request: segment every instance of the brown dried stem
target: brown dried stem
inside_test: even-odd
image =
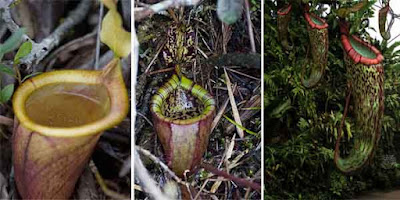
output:
[[[252,182],[245,179],[239,178],[229,174],[214,167],[208,164],[202,162],[201,167],[210,172],[216,175],[221,176],[228,179],[233,181],[239,185],[243,186],[244,187],[249,187],[259,192],[261,192],[261,185],[258,183]]]

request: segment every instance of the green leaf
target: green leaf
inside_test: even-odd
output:
[[[241,110],[260,110],[263,108],[259,107],[250,107],[246,108],[242,108]]]
[[[32,48],[32,43],[29,41],[27,41],[23,43],[20,47],[15,57],[14,58],[14,62],[15,64],[19,64],[20,63],[20,59],[26,56],[31,52]]]
[[[392,66],[392,69],[397,70],[395,71],[400,71],[400,64],[396,64]]]
[[[0,99],[1,103],[4,103],[8,101],[11,97],[14,91],[14,85],[12,84],[10,84],[6,86],[1,90],[1,97]]]
[[[347,129],[348,140],[350,140],[353,136],[352,137],[351,127],[350,123],[346,122],[345,121],[346,131]]]
[[[273,109],[269,115],[272,118],[279,118],[283,116],[288,110],[292,108],[291,104],[291,100],[289,99],[287,99],[287,100],[283,102],[279,105]]]
[[[368,0],[364,0],[364,1],[361,2],[361,1],[353,6],[354,7],[344,8],[340,8],[338,11],[338,16],[344,18],[346,17],[351,13],[357,12],[361,10],[366,8],[368,4]]]
[[[35,76],[42,73],[43,72],[36,72],[31,74],[30,74],[24,77],[21,82],[23,82],[31,77]]]
[[[2,72],[12,76],[15,76],[15,74],[13,70],[13,69],[10,68],[2,64],[0,64],[0,72]]]
[[[225,115],[223,115],[224,117],[225,118],[231,123],[243,130],[250,134],[254,136],[259,137],[259,134],[249,130],[246,128],[236,123],[236,122]]]
[[[18,47],[20,40],[21,42],[22,37],[25,32],[25,30],[24,28],[20,28],[9,37],[4,43],[0,45],[0,53],[4,54],[12,51]]]

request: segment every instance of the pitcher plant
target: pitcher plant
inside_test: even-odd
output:
[[[119,59],[115,59],[106,66],[109,71],[63,70],[44,73],[23,83],[14,94],[13,105],[16,117],[14,128],[13,143],[13,149],[15,177],[18,190],[23,198],[32,199],[68,198],[72,193],[76,182],[88,160],[102,132],[120,123],[126,116],[129,109],[127,91],[122,76]]]
[[[341,41],[343,46],[345,63],[347,68],[348,81],[350,86],[350,91],[353,101],[353,109],[355,121],[355,128],[356,132],[354,135],[354,146],[348,157],[344,158],[340,157],[340,142],[341,134],[337,139],[334,158],[337,168],[343,172],[347,173],[352,172],[363,167],[373,155],[374,150],[378,143],[380,136],[382,125],[384,106],[384,80],[383,57],[378,49],[362,40],[357,36],[348,34],[348,28],[346,22],[341,22]]]
[[[180,177],[184,177],[185,172],[188,171],[188,175],[192,174],[194,170],[200,163],[203,155],[207,149],[208,140],[215,111],[215,102],[205,89],[183,76],[179,77],[174,74],[171,79],[162,86],[152,98],[150,108],[152,114],[155,130],[163,147],[168,166]]]
[[[329,46],[328,31],[328,24],[323,19],[316,15],[307,11],[303,14],[306,20],[308,33],[309,34],[310,46],[312,58],[312,62],[310,62],[311,68],[311,72],[309,77],[305,81],[302,77],[302,82],[304,86],[308,88],[313,87],[322,79],[328,59],[328,50]]]

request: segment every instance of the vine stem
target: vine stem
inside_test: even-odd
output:
[[[336,141],[335,147],[335,151],[334,160],[337,161],[339,157],[340,149],[339,149],[341,137],[342,137],[342,130],[344,125],[345,119],[347,115],[348,109],[349,104],[351,95],[351,84],[349,83],[348,91],[349,91],[347,96],[346,98],[346,102],[344,111],[341,122],[338,132],[338,135]]]

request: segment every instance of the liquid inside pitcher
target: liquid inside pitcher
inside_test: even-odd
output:
[[[52,83],[54,84],[49,84],[35,90],[28,98],[25,104],[28,117],[37,124],[53,127],[64,127],[62,128],[78,126],[94,122],[106,116],[110,111],[110,99],[107,90],[103,85],[97,84],[65,83]]]

